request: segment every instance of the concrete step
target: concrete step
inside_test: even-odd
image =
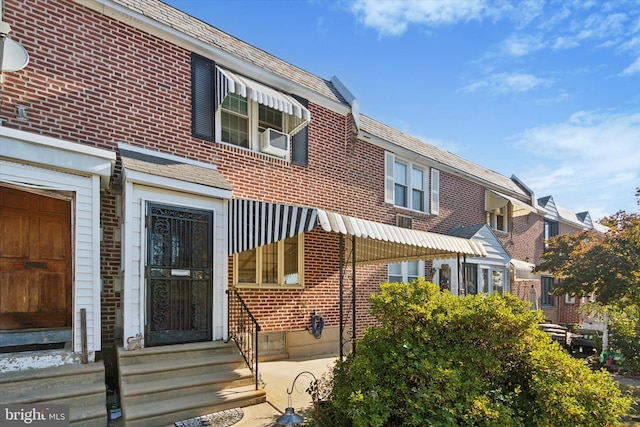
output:
[[[197,395],[205,393],[224,390],[232,388],[237,389],[249,386],[254,386],[256,380],[250,370],[247,368],[224,372],[215,372],[202,375],[189,376],[157,380],[153,380],[145,382],[132,384],[126,384],[122,386],[121,399],[126,399],[127,405],[135,405],[145,403],[149,401],[149,396],[153,395],[154,401],[169,400],[183,396],[188,393]]]
[[[0,396],[0,403],[2,403],[3,396],[12,390],[21,390],[26,388],[43,389],[50,387],[54,387],[67,386],[71,387],[91,382],[100,381],[104,384],[104,366],[102,362],[94,362],[96,363],[65,365],[54,367],[38,369],[29,369],[25,370],[0,373],[0,388],[3,392]]]
[[[192,418],[229,409],[255,405],[266,401],[266,392],[262,390],[255,390],[254,386],[237,389],[211,392],[194,395],[189,395],[164,401],[155,401],[122,409],[126,427],[156,427],[168,425],[178,421]]]
[[[68,365],[39,369],[33,369],[4,373],[0,374],[0,404],[20,404],[25,405],[34,404],[62,404],[69,405],[70,411],[70,424],[75,427],[86,426],[103,426],[107,424],[106,397],[104,366],[101,361],[84,365]]]
[[[146,364],[154,362],[162,362],[172,360],[181,360],[185,358],[198,358],[214,356],[231,355],[239,355],[238,347],[233,342],[225,343],[222,341],[214,341],[212,342],[193,343],[155,347],[147,347],[129,351],[119,348],[118,351],[118,360],[120,366],[141,364]]]
[[[241,355],[224,355],[222,356],[217,356],[194,358],[186,357],[180,360],[169,360],[144,364],[126,365],[119,367],[120,377],[124,379],[126,384],[131,384],[148,381],[150,379],[168,379],[187,376],[201,375],[205,375],[212,372],[226,372],[241,368],[247,365]]]
[[[256,390],[254,377],[234,343],[213,342],[146,348],[128,351],[118,348],[118,355],[120,398],[124,425],[158,427],[178,421],[233,408],[252,405],[266,401],[266,393],[262,390]]]

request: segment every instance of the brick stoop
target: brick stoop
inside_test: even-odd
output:
[[[118,347],[118,373],[123,423],[128,427],[136,427],[141,426],[154,427],[170,424],[174,422],[230,409],[258,404],[266,401],[266,394],[264,390],[256,390],[254,377],[234,343],[215,342],[185,344],[145,348],[129,351]]]
[[[107,423],[105,372],[104,365],[101,361],[87,364],[67,365],[37,369],[0,373],[0,404],[19,404],[23,405],[36,404],[68,404],[70,408],[70,425],[74,427],[104,427]]]

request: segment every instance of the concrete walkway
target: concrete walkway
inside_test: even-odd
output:
[[[267,395],[266,403],[243,408],[244,415],[241,421],[232,426],[237,427],[268,427],[277,426],[276,421],[288,405],[288,397],[287,390],[291,391],[292,383],[297,375],[305,370],[314,374],[319,380],[323,374],[331,371],[337,357],[324,357],[316,359],[295,360],[289,359],[259,363],[259,368]],[[303,415],[312,408],[311,396],[305,391],[313,379],[312,375],[304,374],[297,379],[291,397],[292,405],[296,413]]]

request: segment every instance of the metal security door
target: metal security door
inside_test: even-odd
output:
[[[149,203],[147,207],[147,263],[146,272],[147,294],[146,345],[158,345],[212,340],[212,212]]]

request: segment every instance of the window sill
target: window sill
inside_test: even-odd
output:
[[[427,218],[433,216],[438,216],[427,212],[415,210],[400,206],[396,205],[393,205],[394,208],[396,213],[398,213],[406,215],[410,215],[415,218]]]
[[[304,289],[304,285],[290,285],[268,284],[259,285],[257,284],[235,284],[234,287],[240,289],[251,289],[262,290],[266,289],[273,290],[300,290]]]
[[[503,230],[492,228],[489,226],[490,229],[495,232],[500,234],[507,235],[509,234],[508,230]]]
[[[291,163],[289,158],[280,157],[247,148],[228,143],[221,141],[216,141],[224,150],[244,154],[253,157],[261,159],[267,159],[271,161],[278,162],[283,164],[290,165]]]

